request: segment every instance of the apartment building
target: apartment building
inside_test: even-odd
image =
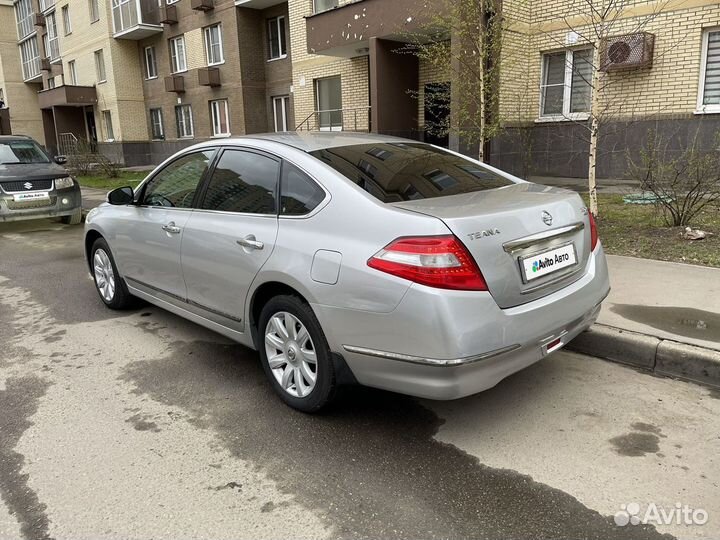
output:
[[[88,141],[97,150],[126,165],[154,164],[189,144],[210,138],[278,130],[363,130],[416,138],[471,153],[475,150],[456,135],[442,136],[427,127],[443,122],[463,97],[452,84],[456,69],[434,67],[404,50],[410,34],[424,32],[432,13],[449,5],[444,0],[17,0],[0,0],[0,96],[9,108],[9,122],[14,132],[28,133],[58,152],[74,141]],[[587,122],[591,96],[592,41],[588,41],[587,4],[576,0],[510,0],[502,3],[504,26],[496,116],[506,129],[485,147],[488,161],[520,174],[583,176],[587,174]],[[622,105],[604,125],[600,143],[599,176],[624,175],[628,151],[638,154],[650,128],[663,132],[679,146],[698,130],[707,148],[720,123],[720,5],[706,0],[631,0],[615,18],[612,35],[620,40],[619,50],[641,48],[648,56],[601,74],[611,84],[601,98]],[[438,111],[425,96],[449,94],[449,109]]]

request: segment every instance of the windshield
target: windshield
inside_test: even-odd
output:
[[[43,163],[49,163],[48,157],[34,141],[28,140],[26,141],[14,141],[0,142],[0,164],[20,164]]]
[[[388,203],[455,195],[497,188],[514,184],[510,180],[470,160],[423,143],[378,143],[374,144],[343,146],[314,151],[309,153],[326,163],[381,201]]]

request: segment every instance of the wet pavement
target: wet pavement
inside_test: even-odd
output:
[[[82,228],[39,222],[0,228],[0,448],[0,538],[643,538],[720,536],[720,395],[701,386],[655,377],[596,359],[561,351],[479,395],[452,402],[430,402],[366,388],[349,388],[329,411],[312,417],[288,409],[272,394],[254,352],[151,305],[120,314],[105,309],[95,292],[82,256]],[[633,502],[673,508],[677,502],[707,511],[711,519],[705,525],[616,525],[614,514]]]

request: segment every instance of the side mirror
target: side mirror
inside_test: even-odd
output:
[[[67,156],[63,155],[57,155],[56,157],[55,155],[54,161],[58,164],[62,165],[67,163],[68,159],[67,160]]]
[[[132,187],[127,186],[114,189],[107,194],[107,201],[112,205],[125,205],[132,204],[134,199],[134,192]]]

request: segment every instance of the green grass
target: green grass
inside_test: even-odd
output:
[[[606,253],[709,266],[720,267],[720,208],[707,208],[695,218],[691,226],[714,234],[703,240],[690,241],[681,238],[684,227],[665,227],[662,215],[653,205],[629,205],[622,202],[623,195],[600,194],[598,228],[600,238]]]
[[[149,171],[121,171],[119,177],[115,178],[110,178],[103,176],[78,176],[77,179],[81,186],[93,188],[105,189],[110,190],[119,187],[130,186],[134,188],[143,180]]]

